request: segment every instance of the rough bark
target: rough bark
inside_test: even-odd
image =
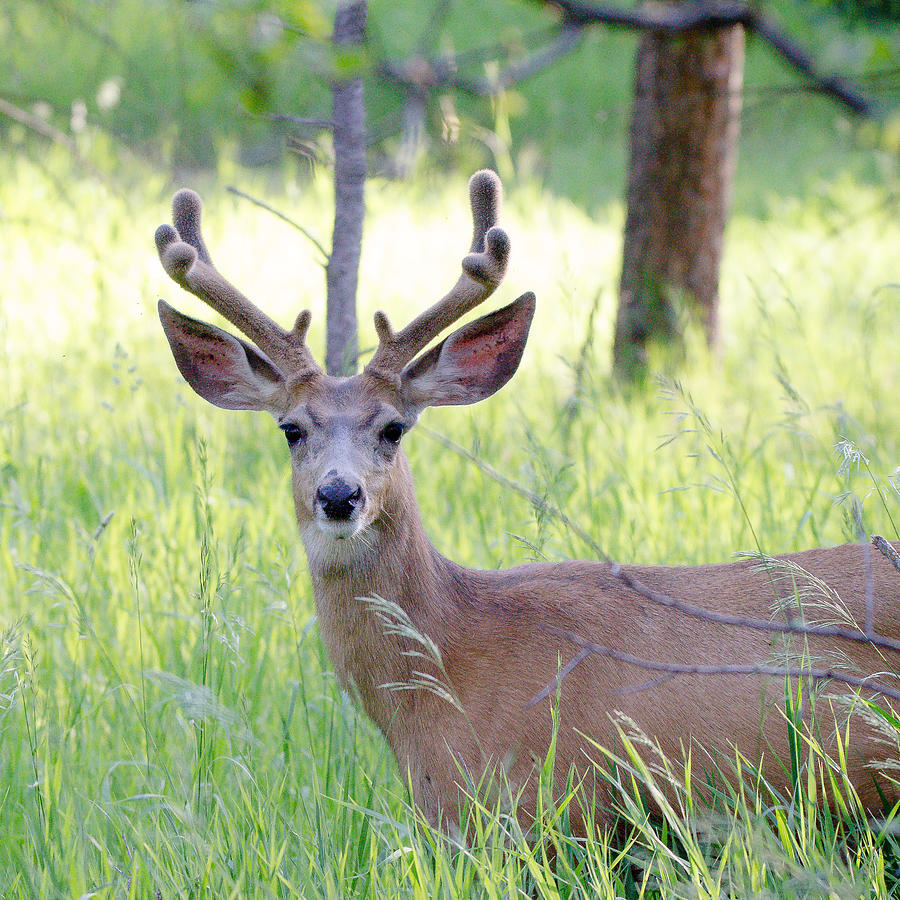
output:
[[[718,285],[724,227],[728,216],[740,115],[744,41],[743,27],[735,25],[712,29],[690,31],[677,38],[649,32],[641,39],[636,58],[635,90],[631,131],[631,156],[619,304],[613,351],[615,373],[630,380],[646,372],[648,344],[654,340],[669,344],[680,343],[682,308],[693,313],[703,326],[709,345],[715,344],[718,332]]]
[[[362,81],[359,77],[335,81],[333,88],[333,138],[335,162],[335,212],[332,249],[327,268],[326,369],[329,374],[339,375],[353,374],[357,369],[358,341],[356,298],[364,212],[364,190],[366,175],[366,129]],[[336,11],[333,41],[337,48],[363,44],[365,37],[368,2],[361,2],[341,2]]]

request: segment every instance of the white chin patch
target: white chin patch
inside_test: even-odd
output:
[[[351,537],[357,533],[360,529],[360,520],[336,521],[325,518],[316,517],[315,521],[315,525],[323,534],[338,540],[343,540]]]
[[[363,527],[359,520],[344,522],[338,522],[317,518],[302,529],[301,534],[307,553],[311,568],[359,568],[374,561],[377,536],[369,529]]]

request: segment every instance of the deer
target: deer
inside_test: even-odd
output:
[[[877,763],[889,752],[866,717],[848,717],[874,674],[888,669],[899,646],[900,577],[885,556],[851,543],[768,558],[691,566],[624,565],[607,560],[531,562],[496,571],[474,570],[452,561],[432,546],[419,514],[410,467],[401,445],[427,407],[484,401],[507,383],[519,367],[537,304],[531,292],[440,337],[496,290],[507,269],[511,240],[497,224],[502,189],[497,175],[484,169],[469,180],[474,236],[457,282],[445,296],[398,331],[381,310],[373,316],[378,345],[358,375],[330,376],[317,364],[306,344],[311,312],[302,311],[287,331],[233,287],[215,268],[201,233],[201,200],[184,189],[173,196],[173,225],[161,225],[154,236],[162,266],[171,279],[228,320],[244,337],[182,314],[160,299],[158,314],[180,374],[200,397],[222,409],[264,411],[274,417],[287,442],[297,525],[307,557],[320,633],[342,688],[354,695],[388,742],[420,814],[435,828],[461,828],[467,793],[485,777],[502,775],[526,822],[536,809],[539,771],[554,741],[553,780],[561,791],[571,776],[590,786],[593,808],[583,814],[583,825],[611,823],[615,803],[598,748],[620,746],[622,721],[630,722],[670,759],[682,759],[690,748],[762,766],[776,789],[790,790],[790,724],[784,720],[785,677],[764,668],[775,650],[839,669],[833,658],[840,652],[846,670],[862,673],[855,683],[831,681],[818,700],[820,738],[828,748],[845,741],[846,772],[866,809],[875,813],[898,796],[892,782],[878,774]],[[848,628],[805,627],[802,598],[822,588],[842,602]],[[658,664],[664,675],[648,678],[643,659]],[[430,656],[415,644],[421,635],[435,651]]]

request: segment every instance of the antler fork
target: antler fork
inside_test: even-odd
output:
[[[380,311],[375,314],[375,325],[380,344],[364,370],[370,374],[396,382],[405,366],[431,341],[458,319],[490,296],[499,285],[505,273],[510,246],[506,232],[495,225],[501,204],[502,188],[500,180],[493,171],[483,170],[470,177],[469,188],[473,219],[473,237],[470,253],[462,261],[463,271],[456,284],[446,296],[413,320],[399,332],[394,332],[385,314]]]
[[[283,374],[296,380],[310,378],[323,373],[304,342],[311,316],[307,309],[299,314],[291,331],[286,331],[222,277],[213,264],[203,239],[200,225],[202,204],[198,195],[193,191],[185,189],[177,192],[172,201],[174,227],[166,224],[160,226],[154,235],[160,259],[167,274],[179,285],[205,302],[233,324],[273,361]]]

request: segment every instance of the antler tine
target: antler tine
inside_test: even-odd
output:
[[[201,224],[202,201],[193,190],[182,189],[174,195],[172,205],[174,226],[163,224],[156,230],[155,239],[160,260],[167,274],[179,285],[202,300],[228,320],[267,354],[286,376],[305,379],[322,373],[304,342],[309,322],[309,312],[305,311],[298,316],[294,327],[289,333],[269,317],[224,278],[214,266],[202,237]]]
[[[375,325],[380,344],[364,370],[369,373],[396,381],[403,368],[431,341],[462,316],[481,303],[496,290],[503,278],[509,255],[510,244],[506,232],[495,225],[500,209],[502,190],[500,179],[491,170],[482,170],[472,175],[469,184],[473,221],[473,235],[471,251],[462,261],[463,272],[455,285],[448,294],[398,332],[394,332],[385,314],[380,311],[375,314]]]

